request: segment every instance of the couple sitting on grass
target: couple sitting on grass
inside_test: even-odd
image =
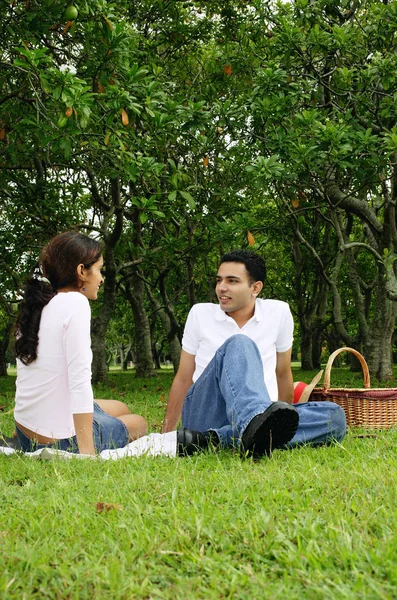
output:
[[[181,416],[183,427],[176,431],[176,454],[186,455],[207,447],[238,447],[244,456],[262,457],[270,454],[272,449],[298,446],[305,443],[320,444],[343,439],[347,430],[344,412],[338,405],[328,402],[292,404],[294,391],[291,367],[291,351],[293,336],[293,320],[287,303],[275,300],[258,299],[266,274],[263,259],[251,251],[241,250],[224,255],[216,276],[216,293],[220,304],[203,303],[193,306],[188,317],[183,338],[180,365],[172,385],[163,426],[163,434],[176,429]],[[23,452],[31,452],[48,446],[75,453],[93,455],[109,448],[121,448],[147,433],[147,424],[143,417],[131,413],[124,403],[113,400],[94,400],[91,384],[90,300],[95,300],[103,280],[101,270],[103,263],[101,243],[78,232],[67,232],[53,238],[43,250],[40,259],[40,274],[28,279],[17,322],[17,379],[15,421],[17,440]]]

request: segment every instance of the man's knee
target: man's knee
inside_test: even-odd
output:
[[[335,440],[339,441],[339,442],[343,440],[346,434],[346,416],[344,411],[342,407],[335,403],[331,402],[326,402],[330,421],[330,436]]]
[[[251,347],[256,346],[255,342],[247,336],[243,334],[235,334],[229,338],[224,342],[223,347],[225,350],[234,347],[242,348],[247,347]]]

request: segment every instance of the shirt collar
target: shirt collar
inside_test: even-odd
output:
[[[261,303],[260,303],[257,298],[255,305],[255,309],[254,314],[250,321],[252,320],[261,321],[262,319],[262,310]],[[218,303],[217,307],[216,318],[217,321],[225,321],[229,318],[225,311],[222,310]]]

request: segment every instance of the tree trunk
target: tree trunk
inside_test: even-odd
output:
[[[313,370],[313,359],[312,336],[311,331],[307,329],[303,329],[301,326],[301,346],[300,344],[301,352],[301,366],[302,370]]]
[[[5,340],[4,335],[0,341],[0,377],[8,376],[7,375],[6,351],[8,347],[8,340]]]
[[[117,272],[114,253],[114,249],[121,235],[123,228],[123,214],[120,208],[121,203],[120,198],[120,184],[118,179],[111,179],[111,193],[112,203],[114,210],[105,215],[102,227],[104,232],[103,236],[104,246],[104,257],[106,272],[104,287],[103,300],[97,315],[92,321],[91,330],[92,349],[93,353],[92,372],[92,379],[93,383],[107,380],[108,368],[106,356],[106,332],[108,324],[114,312],[116,301],[116,274]],[[109,222],[113,223],[114,215],[116,215],[115,222],[111,231],[109,233]],[[98,194],[97,190],[94,190],[93,194]]]
[[[321,350],[322,332],[326,326],[325,321],[328,305],[328,285],[322,276],[323,270],[316,263],[312,264],[311,258],[307,253],[306,249],[301,248],[297,230],[295,229],[292,248],[295,267],[295,281],[294,285],[297,315],[299,320],[301,337],[301,357],[302,369],[309,370],[321,367]],[[320,225],[318,221],[313,229],[316,240],[319,234]]]
[[[156,374],[153,363],[151,343],[150,326],[149,320],[144,306],[145,286],[143,281],[137,273],[132,273],[126,289],[126,297],[130,304],[132,309],[135,326],[135,339],[136,359],[135,363],[136,371],[136,377],[154,377]]]
[[[320,332],[316,331],[312,336],[312,363],[314,369],[321,369],[321,365],[322,343],[323,339]]]
[[[181,345],[178,334],[179,332],[179,325],[172,307],[169,302],[165,292],[164,284],[164,280],[160,278],[160,288],[163,292],[162,294],[164,302],[168,302],[167,311],[163,308],[148,286],[146,286],[146,289],[152,304],[161,321],[166,334],[169,347],[169,351],[173,365],[174,372],[177,372],[179,365],[181,350]]]
[[[174,373],[176,373],[179,367],[180,358],[181,350],[181,344],[177,336],[175,336],[177,335],[173,336],[171,340],[169,340],[169,350],[171,357],[171,359],[173,366]]]
[[[107,327],[114,310],[116,298],[116,293],[115,286],[116,282],[115,275],[115,269],[112,268],[111,263],[114,263],[113,249],[106,251],[105,259],[106,269],[106,275],[102,305],[96,317],[92,321],[91,336],[93,356],[92,369],[92,379],[93,383],[103,382],[107,379],[108,371],[108,367],[106,353],[106,333]]]
[[[6,354],[9,344],[10,337],[12,328],[14,321],[14,317],[9,316],[7,322],[3,331],[2,337],[0,339],[0,377],[4,377],[8,375],[7,373],[7,369]]]
[[[189,304],[191,308],[196,303],[196,296],[194,276],[194,263],[192,257],[188,256],[187,261],[188,289],[187,287]]]
[[[325,337],[327,343],[329,355],[330,355],[336,350],[343,346],[343,344],[334,328],[332,330],[327,332],[324,337]],[[341,357],[337,356],[334,361],[333,366],[337,368],[341,366]]]
[[[397,312],[397,302],[390,300],[387,296],[385,287],[381,287],[381,281],[378,287],[378,292],[376,306],[375,315],[371,324],[368,337],[363,344],[363,353],[369,367],[370,372],[380,381],[384,381],[393,377],[392,352],[392,340],[395,327]]]
[[[160,353],[158,350],[157,345],[155,342],[152,347],[152,353],[155,366],[156,369],[159,370],[161,369]]]
[[[119,358],[122,372],[127,370],[128,362],[128,352],[125,352],[124,346],[121,343],[119,350]]]
[[[92,382],[95,383],[107,381],[108,368],[106,356],[106,343],[105,338],[108,321],[103,311],[93,320],[91,332],[91,340],[93,356],[92,367]]]

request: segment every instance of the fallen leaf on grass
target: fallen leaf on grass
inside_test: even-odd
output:
[[[123,510],[123,506],[119,504],[110,503],[104,502],[97,502],[95,506],[98,513],[107,512],[111,511],[112,510],[116,510],[120,511]]]

